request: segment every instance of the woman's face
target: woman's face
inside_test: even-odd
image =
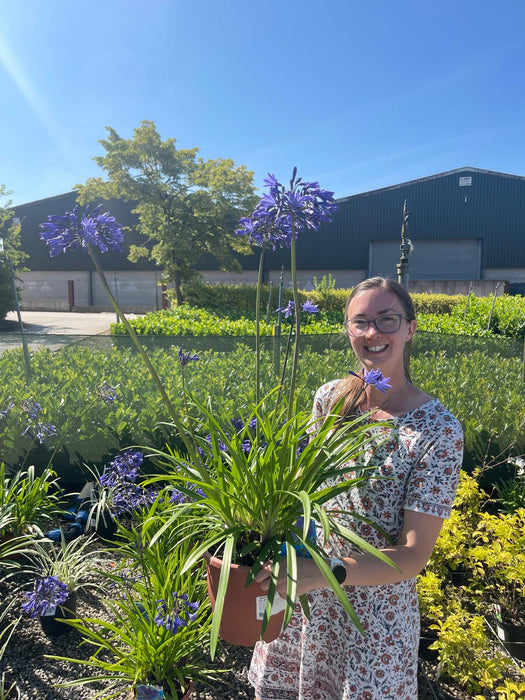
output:
[[[403,355],[406,342],[412,338],[417,325],[415,321],[408,321],[404,318],[404,310],[400,300],[393,292],[382,289],[374,289],[358,293],[352,300],[347,308],[345,320],[357,318],[369,321],[374,320],[385,314],[403,314],[399,329],[393,333],[387,333],[378,331],[374,324],[370,323],[366,332],[362,335],[355,337],[349,335],[352,348],[355,354],[365,369],[380,368],[385,376],[393,376],[395,372],[403,372]]]

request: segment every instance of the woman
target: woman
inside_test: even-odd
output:
[[[392,385],[383,393],[373,385],[365,385],[360,374],[327,383],[315,393],[313,416],[321,420],[343,396],[342,416],[369,413],[374,432],[380,436],[379,446],[363,458],[374,467],[364,485],[349,490],[326,506],[342,511],[341,520],[392,559],[397,569],[370,554],[354,551],[349,543],[331,539],[326,548],[332,570],[339,576],[367,636],[363,637],[347,616],[312,559],[298,558],[298,595],[309,594],[311,621],[307,620],[298,605],[290,623],[278,639],[271,643],[257,643],[248,676],[260,700],[412,700],[417,698],[417,653],[419,634],[419,614],[415,578],[428,561],[444,518],[449,517],[462,459],[463,437],[459,422],[438,402],[412,384],[405,366],[405,350],[416,329],[414,308],[408,292],[393,279],[374,277],[356,285],[345,308],[345,326],[353,350],[361,366],[361,372],[379,369]],[[286,574],[282,565],[277,592],[286,596]],[[256,577],[263,587],[268,587],[269,564]],[[380,526],[384,531],[350,515],[348,510],[367,517]],[[349,477],[353,465],[349,462]]]

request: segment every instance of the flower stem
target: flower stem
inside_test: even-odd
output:
[[[263,267],[265,247],[263,244],[261,251],[259,263],[256,293],[256,336],[255,341],[256,345],[255,384],[255,406],[259,406],[260,394],[260,311],[261,289],[263,277]]]
[[[163,385],[151,361],[139,340],[135,331],[119,306],[108,284],[103,270],[99,262],[92,245],[88,243],[88,249],[93,262],[107,296],[115,312],[120,319],[150,373],[152,378],[160,392],[161,396],[168,411],[186,447],[191,454],[192,450],[184,429],[175,409],[165,390]]]
[[[295,336],[290,385],[290,389],[288,411],[288,421],[292,418],[294,407],[294,399],[296,380],[297,367],[299,355],[300,325],[300,312],[298,294],[297,278],[296,257],[295,222],[295,215],[292,220],[291,251],[291,271],[293,295],[295,314]]]

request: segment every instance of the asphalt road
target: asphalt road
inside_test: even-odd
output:
[[[37,334],[74,335],[92,335],[109,334],[110,324],[116,321],[116,315],[112,312],[87,313],[65,312],[22,311],[21,314],[24,330],[28,335]],[[0,332],[19,333],[18,318],[16,312],[12,311],[7,314],[5,321],[0,321]],[[133,314],[127,317],[134,318]]]

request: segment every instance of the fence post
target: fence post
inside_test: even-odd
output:
[[[67,281],[68,287],[68,297],[69,311],[72,312],[75,305],[74,280],[69,280]]]
[[[489,317],[487,329],[487,331],[490,330],[491,323],[492,321],[493,313],[495,305],[496,297],[499,286],[499,282],[497,282],[495,288],[490,312]]]

